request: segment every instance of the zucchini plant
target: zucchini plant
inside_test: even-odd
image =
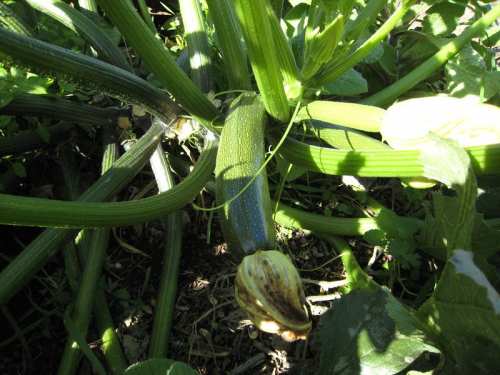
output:
[[[499,104],[500,93],[498,59],[491,50],[498,47],[500,5],[488,1],[462,2],[351,0],[183,0],[168,2],[182,16],[163,25],[147,11],[152,2],[108,0],[8,0],[0,4],[0,223],[14,232],[16,225],[46,228],[16,255],[2,257],[0,276],[0,305],[7,317],[14,300],[59,251],[64,251],[64,264],[75,301],[65,310],[63,322],[68,334],[58,373],[75,375],[84,357],[96,373],[196,373],[188,365],[169,359],[168,338],[173,322],[176,286],[181,254],[182,209],[195,200],[194,209],[211,217],[215,212],[235,268],[234,299],[258,329],[290,341],[316,339],[318,346],[303,355],[298,371],[317,374],[394,374],[426,367],[447,373],[495,373],[500,343],[498,276],[494,260],[499,251],[495,217],[484,218],[476,207],[478,184],[500,173]],[[99,290],[111,229],[165,219],[167,229],[164,260],[148,360],[129,367],[114,328],[106,294]],[[297,254],[286,252],[278,227],[311,231],[339,253],[347,279],[342,295],[318,321],[303,281]],[[84,168],[63,166],[67,196],[55,192],[50,198],[19,189],[16,179],[32,179],[34,171],[28,167],[44,149],[61,151],[69,144],[83,158],[97,153],[89,137],[104,137],[103,174],[79,187]],[[411,213],[394,204],[391,210],[375,200],[364,178],[396,178],[406,185],[424,187],[425,203]],[[408,301],[395,294],[398,287],[406,291],[400,270],[419,266],[419,250],[433,266],[433,278]],[[188,136],[192,166],[179,162],[187,176],[175,185],[168,159],[189,149],[164,142],[166,134],[182,133],[188,125],[197,130]],[[349,205],[333,215],[321,200],[344,186],[367,203],[365,212]],[[130,199],[123,191],[135,177],[142,178],[149,159],[159,194]],[[93,310],[105,365],[88,345]],[[361,242],[374,253],[366,269],[361,266],[351,245]],[[113,135],[117,130],[130,143],[119,158]],[[208,208],[201,192],[206,188],[215,198],[214,206]],[[328,181],[328,188],[312,186],[317,179]],[[381,270],[371,269],[383,257]],[[16,336],[23,333],[14,323]],[[463,285],[464,296],[455,292]]]

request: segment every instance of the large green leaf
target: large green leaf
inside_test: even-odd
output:
[[[182,362],[178,362],[170,359],[160,358],[154,358],[141,362],[137,363],[131,366],[125,371],[124,375],[197,375],[197,372],[186,364]]]
[[[376,290],[355,290],[339,300],[335,301],[332,307],[321,319],[319,335],[319,340],[321,347],[319,375],[340,374],[368,374],[372,375],[383,374],[395,374],[406,368],[425,351],[436,352],[435,348],[425,342],[424,334],[417,327],[417,323],[413,314],[383,289]]]
[[[465,4],[459,4],[455,2],[451,2],[445,1],[446,2],[441,2],[431,7],[428,11],[423,23],[423,28],[424,32],[435,35],[448,35],[452,33],[458,25],[458,21],[465,11]]]
[[[500,92],[500,71],[488,71],[485,61],[481,55],[469,45],[465,48],[445,65],[445,73],[448,80],[447,89],[451,95],[458,97],[464,97],[470,95],[481,97],[483,100],[487,100]]]
[[[418,312],[419,317],[427,323],[434,332],[436,340],[446,356],[447,373],[474,374],[490,374],[497,373],[499,369],[498,354],[500,350],[500,297],[485,275],[475,262],[475,256],[473,252],[459,249],[454,251],[453,255],[446,265],[434,294],[421,308]]]
[[[351,69],[345,73],[333,82],[324,85],[322,89],[325,94],[335,95],[342,96],[356,96],[368,92],[368,84],[365,78],[357,70]]]
[[[449,257],[432,297],[419,309],[418,314],[421,320],[427,324],[429,332],[445,355],[446,361],[445,373],[481,373],[488,374],[498,372],[498,354],[500,350],[500,297],[488,278],[485,270],[494,275],[488,262],[488,258],[499,249],[498,237],[487,228],[476,213],[475,204],[477,193],[476,179],[472,171],[469,157],[461,148],[451,142],[437,139],[423,151],[423,160],[426,166],[426,177],[437,179],[445,183],[456,191],[456,196],[452,197],[434,194],[434,238],[446,248]]]

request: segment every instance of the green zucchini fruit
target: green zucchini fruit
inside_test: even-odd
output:
[[[245,93],[236,99],[231,106],[230,111],[223,128],[216,160],[216,192],[217,204],[223,204],[238,194],[257,172],[265,160],[264,145],[264,136],[267,119],[264,105],[256,94]],[[271,204],[266,171],[263,170],[248,189],[221,210],[221,221],[223,233],[232,254],[239,258],[259,250],[275,249],[275,234],[272,218]]]

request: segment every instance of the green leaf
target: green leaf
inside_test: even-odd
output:
[[[302,73],[305,80],[309,79],[326,63],[332,58],[338,43],[341,39],[344,27],[344,17],[339,15],[321,30],[317,27],[312,31],[306,34],[306,60],[302,69]]]
[[[449,253],[458,248],[471,248],[472,237],[475,215],[475,202],[477,194],[477,184],[470,159],[466,151],[453,142],[436,137],[424,146],[422,150],[422,159],[424,166],[424,176],[441,182],[454,189],[457,193],[456,197],[446,197],[437,193],[433,197],[435,214],[437,227],[441,228],[443,240]]]
[[[25,178],[27,175],[26,169],[25,169],[24,165],[20,162],[14,162],[12,165],[12,169],[17,176],[23,178]]]
[[[388,43],[382,43],[383,53],[382,57],[378,61],[383,70],[389,75],[394,77],[398,75],[397,56],[396,49]]]
[[[389,241],[388,245],[388,249],[389,253],[395,257],[401,264],[402,268],[406,269],[417,268],[420,266],[420,256],[416,252],[415,243],[413,240],[400,238],[394,238]]]
[[[414,315],[384,290],[379,289],[375,291],[361,290],[354,291],[339,300],[335,300],[331,309],[324,314],[320,322],[320,330],[318,334],[320,346],[320,368],[318,374],[322,375],[341,374],[394,374],[406,368],[425,351],[437,352],[434,347],[426,343],[424,333],[418,329]]]
[[[39,125],[36,129],[37,134],[39,135],[44,142],[49,143],[50,141],[50,133],[46,126],[42,126],[44,125]]]
[[[387,240],[385,232],[381,230],[375,229],[367,231],[363,236],[363,239],[369,243],[369,244],[377,246],[377,245],[380,246],[385,244]]]
[[[300,177],[306,173],[308,169],[292,164],[291,164],[280,155],[276,155],[277,168],[279,172],[282,177],[286,175],[286,181],[289,182],[294,180]]]
[[[445,65],[445,73],[448,80],[447,89],[452,96],[459,97],[464,97],[470,95],[481,97],[483,101],[487,100],[500,92],[500,72],[496,71],[492,72],[488,72],[484,59],[472,46],[468,45],[456,56]]]
[[[349,70],[333,82],[324,85],[322,89],[325,95],[326,94],[342,96],[356,96],[368,92],[368,84],[365,78],[357,71],[353,69],[349,69]]]
[[[424,32],[434,35],[450,35],[457,27],[459,18],[464,14],[465,8],[465,4],[459,4],[452,2],[440,2],[429,9],[423,23],[423,28]]]
[[[452,256],[446,265],[440,280],[432,297],[418,311],[419,316],[426,321],[438,339],[438,343],[447,357],[448,373],[472,374],[476,373],[487,374],[497,373],[498,367],[498,354],[500,350],[500,298],[497,292],[475,262],[476,255],[470,251],[459,249],[454,251]]]
[[[124,375],[197,375],[197,372],[186,364],[182,362],[178,362],[170,359],[160,358],[154,358],[141,362],[137,363],[129,367],[124,373]]]

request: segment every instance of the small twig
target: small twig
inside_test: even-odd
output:
[[[340,255],[336,255],[336,256],[324,263],[317,267],[310,269],[299,269],[300,272],[313,272],[321,269],[327,265],[340,258],[342,256]]]
[[[226,357],[231,355],[232,354],[228,351],[225,351],[216,353],[216,352],[201,351],[195,350],[193,350],[189,353],[194,356],[209,358],[218,357]]]
[[[371,270],[372,265],[373,265],[379,256],[379,248],[380,247],[376,246],[373,248],[373,252],[371,257],[369,261],[368,262],[366,269],[369,270]]]
[[[263,353],[259,353],[252,357],[242,364],[233,369],[229,374],[232,375],[236,375],[244,373],[253,368],[265,361],[266,357],[267,356]]]
[[[232,299],[231,301],[227,301],[218,305],[217,305],[212,308],[208,310],[192,323],[193,328],[194,326],[195,328],[197,324],[207,317],[216,310],[223,307],[233,303]]]
[[[315,284],[320,286],[322,290],[328,290],[338,288],[344,286],[348,284],[348,280],[347,279],[331,281],[317,280],[310,279],[306,278],[302,278],[302,281],[305,283]]]
[[[332,300],[338,299],[341,297],[340,293],[333,293],[331,294],[330,294],[310,296],[306,298],[308,302],[312,303],[317,302],[331,301]]]

